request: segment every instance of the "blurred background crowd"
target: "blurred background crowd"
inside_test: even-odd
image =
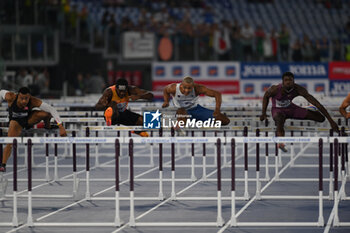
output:
[[[125,74],[137,72],[141,72],[145,81],[150,74],[148,66],[151,61],[231,61],[254,62],[313,62],[350,61],[350,1],[342,0],[237,0],[190,0],[186,1],[164,0],[23,0],[9,1],[0,1],[0,24],[9,28],[0,30],[0,63],[16,70],[15,81],[18,85],[28,84],[30,85],[45,84],[41,92],[60,87],[64,80],[69,81],[69,89],[72,94],[81,95],[88,93],[100,93],[107,85],[111,85],[114,79],[107,78],[110,67]],[[123,50],[128,46],[142,46],[133,42],[133,38],[128,32],[138,33],[145,43],[145,57],[129,57]],[[147,56],[148,49],[155,53]],[[26,66],[20,65],[22,60]],[[30,32],[24,33],[29,28]],[[112,64],[107,62],[113,60]]]

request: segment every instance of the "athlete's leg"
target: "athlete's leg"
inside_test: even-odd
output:
[[[221,125],[228,125],[230,123],[230,119],[225,115],[227,114],[219,113],[218,115],[214,116],[215,118],[215,120],[217,120],[221,121]]]
[[[306,120],[313,120],[317,122],[324,122],[325,120],[325,118],[319,111],[315,111],[307,110],[307,113],[305,117]]]
[[[273,117],[273,118],[275,122],[276,128],[277,126],[276,133],[277,131],[277,136],[284,136],[285,134],[284,128],[284,124],[286,119],[285,115],[282,113],[276,113]]]
[[[285,114],[279,112],[275,114],[274,114],[273,118],[275,122],[277,128],[276,130],[277,136],[281,137],[285,135],[284,126],[284,125],[286,118]],[[278,148],[282,150],[283,152],[287,152],[287,150],[284,143],[279,143],[278,146]]]
[[[8,133],[8,137],[17,137],[21,134],[22,128],[22,127],[17,121],[11,120],[9,124]],[[4,149],[3,157],[2,160],[2,164],[6,164],[7,161],[11,154],[12,144],[7,144],[5,148]]]
[[[183,108],[179,108],[176,112],[176,116],[178,121],[181,121],[186,122],[187,119],[187,115],[189,115],[187,111]]]
[[[28,122],[28,126],[32,126],[38,123],[42,120],[44,121],[45,127],[46,128],[50,128],[50,124],[51,114],[43,111],[34,111],[29,117]]]

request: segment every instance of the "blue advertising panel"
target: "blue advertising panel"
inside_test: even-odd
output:
[[[349,94],[350,92],[350,81],[330,81],[330,94],[333,96],[345,96]]]
[[[289,71],[294,74],[296,79],[302,78],[303,79],[324,79],[328,79],[328,63],[241,63],[241,71],[240,69],[242,79],[281,79],[282,73]]]

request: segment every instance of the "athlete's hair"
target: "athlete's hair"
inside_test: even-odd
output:
[[[286,71],[288,72],[283,73],[282,78],[282,82],[284,79],[284,77],[292,77],[294,80],[294,74],[292,72]]]
[[[183,79],[183,82],[190,83],[194,83],[194,82],[193,78],[189,76],[185,76]]]
[[[125,88],[125,91],[127,89],[128,85],[128,81],[125,79],[121,78],[116,81],[116,86],[118,90],[120,86],[124,86],[122,87]]]
[[[30,89],[27,87],[21,87],[18,91],[18,93],[25,94],[30,94]]]

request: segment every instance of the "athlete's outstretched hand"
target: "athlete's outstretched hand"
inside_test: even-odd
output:
[[[60,124],[59,127],[59,132],[61,137],[66,137],[67,135],[66,131],[62,124]]]
[[[261,113],[260,120],[260,121],[264,121],[267,117],[266,113],[262,114]]]
[[[165,108],[169,106],[169,102],[164,102],[162,106],[162,108]]]

